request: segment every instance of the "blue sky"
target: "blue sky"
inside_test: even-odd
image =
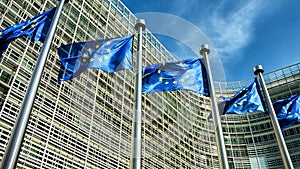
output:
[[[300,62],[300,1],[298,0],[227,0],[123,0],[123,3],[135,14],[140,18],[145,19],[147,27],[150,31],[154,33],[161,42],[178,60],[186,58],[199,57],[198,51],[201,44],[208,43],[212,46],[211,58],[216,58],[211,61],[211,66],[213,70],[214,79],[220,81],[235,81],[248,79],[255,77],[252,71],[253,67],[259,64],[263,65],[265,72],[270,72]]]

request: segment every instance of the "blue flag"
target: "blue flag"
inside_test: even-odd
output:
[[[6,49],[11,41],[15,40],[17,38],[24,36],[28,37],[31,41],[39,41],[44,42],[45,39],[49,28],[53,18],[55,12],[55,8],[53,8],[28,20],[14,25],[9,27],[6,29],[2,31],[0,31],[0,56],[2,56],[2,54]]]
[[[58,49],[58,53],[61,61],[61,68],[59,73],[58,82],[68,80],[78,76],[88,68],[97,68],[110,73],[125,69],[132,70],[132,49],[133,35],[124,37],[111,39],[103,39],[94,41],[80,42],[66,45],[62,46]]]
[[[256,79],[252,82],[246,87],[237,92],[231,99],[226,99],[225,102],[224,114],[243,114],[251,112],[265,112],[265,111],[259,91],[257,83],[257,81]]]
[[[281,128],[283,130],[295,124],[296,122],[300,122],[299,114],[300,112],[300,95],[295,95],[291,97],[283,100],[279,100],[274,103],[273,106],[276,113],[277,118]]]
[[[162,92],[166,91],[185,90],[189,90],[199,94],[208,95],[208,85],[205,67],[204,66],[200,59],[187,59],[180,61],[174,62],[160,63],[148,66],[144,68],[143,67],[142,92],[145,93]]]

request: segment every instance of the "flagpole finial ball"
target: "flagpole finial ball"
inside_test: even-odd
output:
[[[263,75],[264,71],[262,65],[258,65],[254,67],[253,70],[255,75],[259,74],[257,73],[262,73]]]
[[[201,55],[204,55],[205,51],[208,55],[210,53],[210,49],[208,44],[204,44],[200,46],[200,51],[199,51]]]
[[[143,31],[144,31],[146,27],[145,22],[145,20],[143,19],[138,19],[137,18],[136,23],[134,28],[137,30],[139,30],[140,26],[141,27]]]

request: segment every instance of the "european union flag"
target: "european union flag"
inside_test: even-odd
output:
[[[144,93],[162,92],[166,91],[185,90],[189,90],[199,94],[208,95],[208,85],[205,67],[204,66],[200,59],[187,59],[180,61],[174,62],[160,63],[148,66],[143,68],[142,91]]]
[[[257,83],[257,81],[256,79],[252,82],[246,87],[237,92],[231,99],[226,99],[225,102],[224,114],[243,114],[251,112],[263,112],[265,111],[259,91]]]
[[[28,20],[14,25],[9,27],[6,29],[2,31],[0,31],[0,56],[2,56],[3,51],[5,51],[11,41],[15,40],[15,39],[23,36],[27,36],[32,41],[39,41],[44,42],[45,39],[49,28],[53,18],[55,12],[55,8],[53,8]]]
[[[94,41],[80,42],[66,45],[62,46],[58,49],[58,53],[62,64],[61,67],[58,79],[59,82],[71,79],[78,76],[88,68],[97,68],[110,73],[125,69],[132,70],[132,49],[133,35],[124,37],[111,39],[103,39]]]
[[[299,114],[300,112],[300,95],[295,95],[291,97],[283,100],[279,100],[274,103],[273,106],[276,113],[277,118],[280,126],[282,130],[283,130],[293,125],[297,122],[300,122]]]

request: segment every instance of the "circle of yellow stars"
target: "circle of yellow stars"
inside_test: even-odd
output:
[[[287,115],[289,115],[293,112],[288,111],[290,112],[287,112]],[[290,101],[289,105],[292,105],[293,103],[293,101]],[[296,111],[295,116],[298,117],[298,113]]]
[[[244,99],[243,99],[241,103],[237,103],[233,105],[235,107],[239,106],[243,106],[243,102],[247,102],[248,100],[246,98]],[[242,93],[244,91],[248,91],[249,89],[248,88],[245,88],[239,92]],[[248,94],[244,94],[244,96],[242,97],[247,97]]]
[[[188,79],[191,77],[191,76],[187,74],[188,75],[186,75],[182,78],[178,81],[182,83],[183,83]],[[163,83],[164,78],[163,77],[159,77],[158,80],[159,82]],[[165,81],[164,84],[167,85],[171,83],[169,82],[170,81]],[[176,84],[179,82],[175,80],[172,82],[172,84]],[[158,69],[157,72],[159,74],[160,74],[162,70]],[[180,66],[181,65],[185,64],[183,62],[179,62]],[[162,67],[166,66],[165,65],[165,63],[162,63]]]
[[[36,26],[36,22],[38,21],[35,21],[31,23],[30,24],[31,21],[32,20],[28,20],[27,23],[29,23],[29,24],[23,25],[21,29],[21,31],[25,31],[23,30],[29,26],[32,28]],[[3,32],[4,31],[0,31],[0,36],[2,36]]]
[[[81,56],[83,57],[82,61],[83,63],[87,63],[89,60],[89,62],[93,62],[95,59],[96,58],[92,57],[88,59],[88,57],[87,53],[85,53]],[[104,56],[103,54],[103,58],[99,57],[96,59],[101,63],[102,63],[104,58],[105,60],[109,59],[109,56],[105,54]],[[100,45],[98,44],[96,44],[94,49],[96,50],[99,49]],[[87,49],[88,53],[94,52],[93,51],[93,49],[91,48],[89,48]],[[106,51],[108,54],[111,53],[111,49],[109,47]],[[108,41],[104,44],[106,45],[110,45],[111,43],[111,41]]]

